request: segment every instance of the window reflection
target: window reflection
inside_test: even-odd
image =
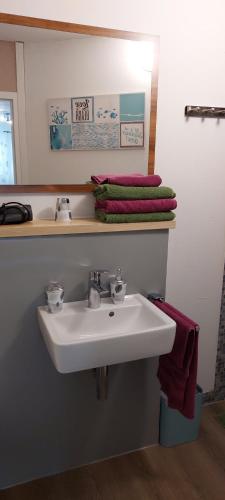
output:
[[[0,99],[0,184],[15,184],[15,168],[14,164],[13,141],[13,135],[12,102],[11,100],[4,99]]]

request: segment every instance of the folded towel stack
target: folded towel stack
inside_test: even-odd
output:
[[[141,222],[152,222],[175,219],[175,215],[172,211],[177,207],[177,203],[175,199],[175,193],[171,188],[160,186],[162,181],[159,175],[152,175],[146,176],[138,174],[120,176],[110,175],[106,175],[92,176],[92,181],[98,184],[94,192],[96,199],[95,210],[97,218],[106,223]]]

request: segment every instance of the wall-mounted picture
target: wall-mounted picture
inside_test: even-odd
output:
[[[123,147],[127,148],[134,147],[132,148],[143,147],[144,145],[144,123],[142,122],[121,122],[120,125],[120,147],[123,148]]]
[[[72,121],[73,123],[82,122],[93,122],[93,97],[79,97],[77,98],[73,98],[71,99],[72,111]]]
[[[48,112],[49,125],[66,125],[71,124],[71,102],[70,98],[68,99],[64,98],[66,99],[52,99],[49,101]]]
[[[145,104],[145,94],[143,93],[131,93],[129,94],[120,94],[120,121],[123,122],[129,122],[127,121],[136,122],[144,122]]]
[[[120,128],[119,123],[114,123],[109,125],[108,123],[99,123],[81,124],[77,123],[72,125],[72,150],[101,150],[120,149]]]
[[[120,123],[120,100],[119,95],[106,95],[104,96],[96,96],[94,100],[94,119],[95,123],[106,123],[110,124],[115,123]]]
[[[144,148],[145,92],[138,93],[116,94],[76,97],[57,99],[50,99],[48,102],[48,120],[50,143],[51,150],[57,151],[68,150],[113,150],[127,148]]]
[[[49,127],[50,131],[50,146],[52,150],[71,150],[72,148],[71,126],[69,125],[52,125]]]

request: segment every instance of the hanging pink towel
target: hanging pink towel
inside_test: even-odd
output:
[[[91,180],[97,184],[104,184],[104,183],[121,185],[128,186],[144,186],[142,187],[149,186],[156,187],[160,185],[162,181],[161,177],[158,175],[144,175],[136,173],[128,175],[113,175],[109,174],[103,175],[105,174],[95,176],[91,176]]]
[[[162,391],[168,396],[168,407],[178,410],[186,417],[192,419],[195,414],[195,399],[197,379],[198,349],[198,339],[199,325],[169,304],[156,299],[151,299],[152,302],[175,321],[177,325],[174,344],[171,353],[160,356],[159,360],[158,377],[161,384]]]
[[[96,200],[95,208],[104,210],[107,213],[142,213],[161,212],[165,212],[176,209],[177,203],[175,199],[149,199],[143,200]]]

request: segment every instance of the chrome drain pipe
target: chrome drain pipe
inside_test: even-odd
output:
[[[101,401],[107,400],[108,392],[108,366],[102,366],[104,367],[96,368],[96,383],[97,399]]]

